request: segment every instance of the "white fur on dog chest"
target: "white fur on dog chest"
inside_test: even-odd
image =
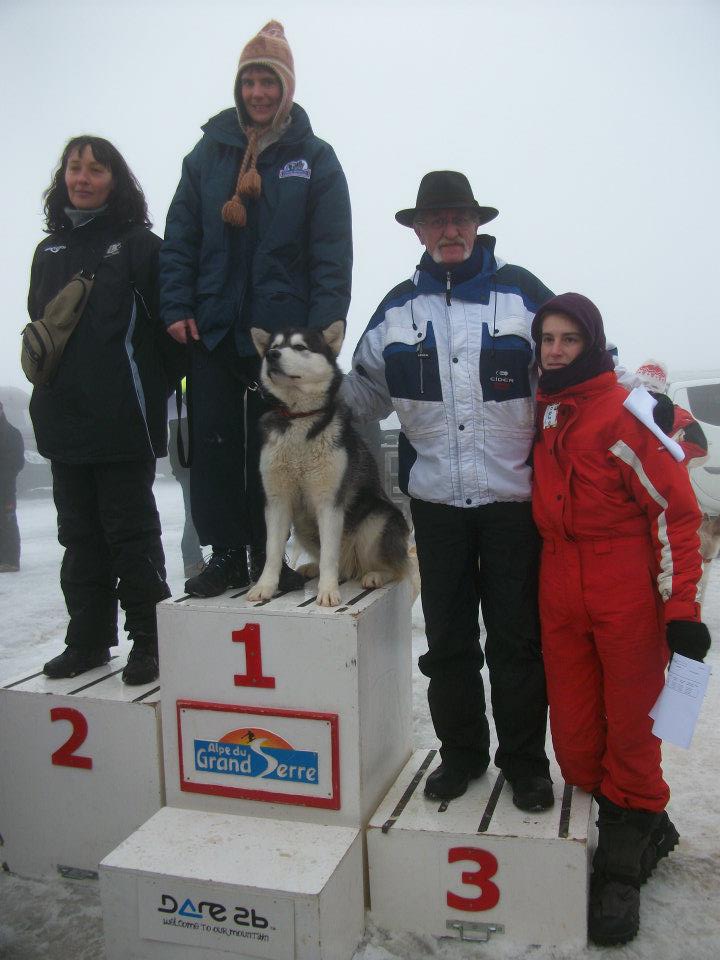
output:
[[[210,599],[188,598],[178,602],[166,601],[158,607],[161,667],[163,680],[163,729],[167,801],[173,807],[359,827],[364,825],[411,753],[411,631],[409,583],[405,582],[367,591],[355,581],[341,585],[341,606],[330,609],[317,607],[311,583],[304,590],[255,605],[247,601],[242,592]]]

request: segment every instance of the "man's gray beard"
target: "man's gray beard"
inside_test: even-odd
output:
[[[437,264],[441,265],[443,264],[442,255],[442,250],[444,246],[449,246],[449,244],[445,244],[441,245],[439,243],[431,254],[432,258]],[[468,259],[472,252],[472,248],[467,245],[464,241],[460,241],[464,248],[464,253],[462,258],[462,262]]]

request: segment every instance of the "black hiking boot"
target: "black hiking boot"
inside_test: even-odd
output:
[[[554,804],[554,797],[552,781],[549,777],[541,776],[530,776],[528,777],[518,777],[510,781],[513,795],[512,797],[514,805],[519,809],[526,812],[540,812],[551,808]]]
[[[140,685],[150,683],[159,678],[159,667],[157,637],[138,635],[133,638],[133,646],[129,655],[126,666],[122,673],[122,681],[128,685]]]
[[[592,942],[602,945],[618,945],[632,940],[639,931],[640,906],[641,862],[652,835],[660,824],[663,815],[646,811],[621,808],[600,795],[598,799],[599,808],[598,827],[598,844],[593,860],[593,871],[591,879],[588,925],[588,936]]]
[[[431,800],[452,800],[464,794],[471,780],[476,779],[484,774],[485,769],[477,769],[473,771],[450,765],[444,761],[427,776],[424,788],[424,796]]]
[[[282,592],[290,592],[303,589],[306,581],[302,575],[289,566],[285,557],[283,557],[282,565],[279,578],[278,590]],[[254,584],[259,580],[265,565],[266,559],[266,554],[264,550],[252,548],[250,552],[250,579]]]
[[[67,646],[63,652],[46,663],[43,668],[43,672],[47,677],[52,679],[71,678],[107,663],[111,657],[108,647],[93,649],[85,649],[72,646]]]
[[[666,811],[662,812],[660,821],[650,834],[649,842],[642,855],[640,866],[640,883],[644,884],[654,871],[661,859],[669,855],[676,846],[680,838],[678,831],[670,820]]]
[[[220,595],[230,588],[241,588],[249,585],[247,559],[245,547],[217,551],[213,550],[212,555],[201,572],[185,582],[185,590],[189,595],[199,597],[212,597]]]

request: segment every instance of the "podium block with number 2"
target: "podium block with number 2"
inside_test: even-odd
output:
[[[53,876],[59,873],[97,872],[99,861],[162,806],[163,797],[158,684],[129,688],[122,684],[119,674],[127,653],[125,649],[107,665],[72,679],[51,681],[39,673],[6,685],[0,690],[0,830],[1,839],[0,858],[12,872],[29,877]]]

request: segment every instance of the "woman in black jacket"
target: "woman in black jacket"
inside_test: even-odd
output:
[[[144,194],[120,153],[106,140],[90,135],[70,139],[44,200],[48,237],[37,246],[32,265],[28,309],[32,320],[41,317],[47,304],[79,269],[97,267],[94,285],[81,319],[65,347],[59,367],[48,385],[35,387],[29,406],[39,452],[51,461],[54,496],[58,514],[58,539],[65,548],[61,569],[61,584],[70,618],[64,651],[43,666],[50,678],[71,677],[109,661],[109,648],[117,644],[117,599],[125,611],[125,628],[134,643],[122,679],[129,684],[147,683],[158,677],[156,603],[170,595],[166,580],[160,523],[152,489],[157,457],[166,455],[166,402],[169,393],[159,348],[167,339],[157,320],[158,237],[151,233]]]

